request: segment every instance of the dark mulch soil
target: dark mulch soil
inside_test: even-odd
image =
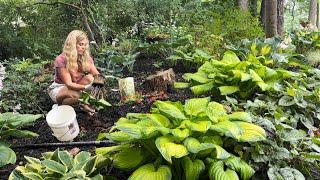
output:
[[[125,72],[125,77],[134,77],[136,90],[141,96],[141,101],[126,103],[120,103],[120,95],[116,92],[110,92],[107,99],[113,106],[98,113],[91,117],[77,108],[75,109],[77,113],[77,118],[80,129],[80,133],[73,141],[94,141],[100,132],[106,132],[118,118],[125,116],[128,112],[148,112],[157,94],[145,94],[142,84],[147,76],[155,73],[158,69],[151,64],[155,61],[147,58],[136,61],[133,72]],[[33,126],[27,128],[39,134],[38,137],[29,139],[25,138],[19,139],[12,139],[11,142],[13,146],[17,145],[32,144],[38,144],[52,142],[59,142],[52,134],[51,130],[44,118],[33,125]],[[49,151],[54,151],[57,147],[48,147],[35,149],[25,148],[15,149],[17,156],[17,163],[14,165],[8,165],[0,170],[0,179],[7,179],[10,173],[19,163],[25,162],[24,156],[41,157],[41,153]],[[183,101],[186,99],[191,97],[191,92],[188,90],[175,90],[171,89],[167,94],[167,97],[162,97],[164,101],[165,99],[173,101]],[[131,172],[124,172],[111,167],[110,174],[118,179],[127,179]],[[181,81],[182,72],[185,70],[175,67],[174,70],[176,74],[176,79]],[[53,103],[43,102],[39,102],[43,107],[44,112],[48,112]],[[79,150],[85,150],[94,153],[95,147],[93,146],[81,146]],[[70,150],[75,147],[61,147],[59,149]]]

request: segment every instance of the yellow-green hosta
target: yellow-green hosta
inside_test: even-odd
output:
[[[142,178],[144,174],[147,178],[171,178],[171,172],[177,176],[182,174],[188,179],[196,179],[201,176],[212,179],[217,178],[228,179],[249,179],[253,174],[253,169],[243,160],[235,156],[236,152],[231,150],[227,146],[224,141],[232,138],[234,143],[239,142],[255,142],[264,140],[267,137],[265,131],[260,127],[253,124],[250,114],[243,112],[236,112],[228,114],[223,105],[216,102],[210,102],[210,98],[205,98],[196,98],[187,100],[184,106],[181,102],[160,101],[156,101],[150,113],[146,114],[142,113],[130,113],[124,118],[120,118],[112,128],[110,132],[100,136],[122,144],[118,146],[98,148],[96,152],[113,160],[115,166],[121,169],[130,169],[135,170],[130,177],[132,179]],[[208,159],[212,159],[211,163],[203,163]],[[184,167],[179,170],[175,169],[182,165]],[[225,172],[223,166],[229,166]]]

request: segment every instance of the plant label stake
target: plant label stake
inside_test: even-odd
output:
[[[128,78],[123,78],[118,80],[119,87],[121,98],[122,100],[126,102],[127,101],[134,101],[136,99],[135,94],[134,80],[133,77],[126,77]]]

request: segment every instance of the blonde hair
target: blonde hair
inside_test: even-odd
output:
[[[89,62],[90,54],[89,45],[89,41],[87,36],[86,33],[80,30],[72,30],[68,35],[65,41],[63,49],[63,54],[65,55],[66,59],[66,68],[69,70],[76,68],[77,68],[77,62],[79,61],[81,62],[82,70],[83,71],[88,71],[89,69]],[[86,49],[83,54],[82,56],[78,55],[76,47],[77,43],[81,42],[81,41],[85,40],[87,41],[87,45]]]

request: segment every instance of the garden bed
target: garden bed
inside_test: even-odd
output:
[[[130,112],[140,112],[145,113],[149,111],[153,102],[158,99],[164,100],[169,99],[172,101],[183,101],[193,96],[189,90],[171,90],[167,93],[158,93],[146,94],[143,88],[143,83],[146,77],[155,73],[158,69],[151,65],[154,60],[146,59],[136,61],[133,72],[125,72],[124,77],[128,77],[130,76],[134,77],[135,83],[135,89],[140,99],[135,102],[121,103],[120,93],[111,91],[107,98],[107,99],[113,106],[100,111],[93,116],[90,116],[76,108],[77,118],[79,124],[80,132],[78,136],[74,140],[74,142],[85,141],[95,141],[100,132],[106,132],[113,124],[116,120]],[[26,145],[29,144],[54,143],[60,142],[52,135],[52,132],[44,118],[41,120],[37,121],[34,125],[27,128],[40,135],[35,138],[27,138],[11,139],[12,146]],[[17,165],[25,162],[24,156],[30,156],[40,158],[42,153],[50,151],[54,151],[57,147],[46,147],[44,148],[20,148],[14,149],[17,156],[17,163],[14,165],[8,165],[2,168],[0,175],[1,179],[7,179],[11,172]],[[126,179],[130,174],[127,172],[119,171],[109,166],[108,170],[110,174],[118,179]],[[53,103],[39,102],[44,112],[48,112],[50,109]],[[181,80],[183,70],[178,67],[174,68],[176,75],[176,79]],[[95,146],[81,146],[79,150],[85,150],[94,154]],[[75,147],[61,147],[59,148],[68,151]]]

